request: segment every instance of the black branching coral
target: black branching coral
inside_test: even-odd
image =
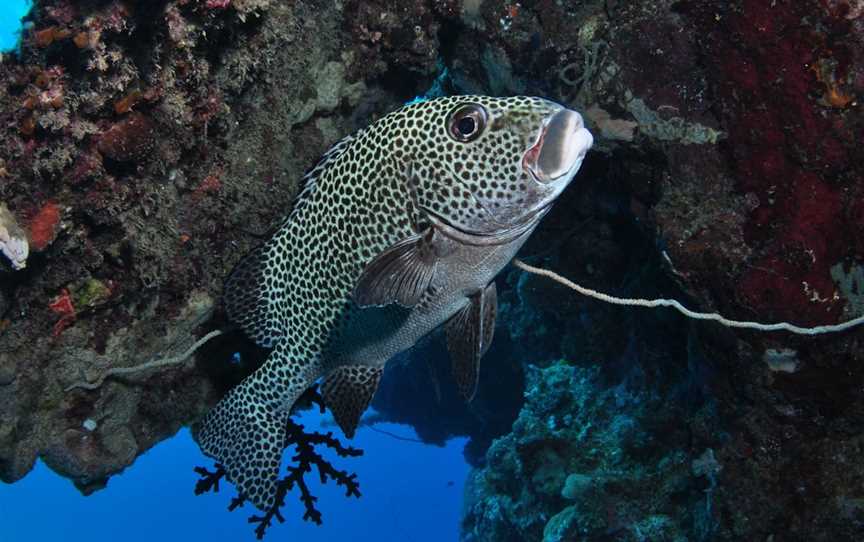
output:
[[[317,447],[323,446],[332,450],[340,457],[357,457],[363,454],[362,450],[344,445],[331,433],[307,432],[303,426],[289,418],[286,428],[285,448],[294,447],[296,452],[292,458],[293,466],[287,467],[287,475],[278,480],[275,503],[261,515],[252,515],[248,522],[256,524],[255,531],[257,539],[263,539],[274,518],[281,523],[286,520],[281,513],[287,494],[296,487],[300,493],[300,499],[306,509],[302,519],[321,525],[322,521],[322,514],[316,507],[317,498],[311,492],[305,478],[313,469],[317,470],[321,484],[333,479],[336,484],[345,488],[346,497],[361,497],[356,473],[337,469],[317,451]],[[227,475],[224,467],[217,462],[212,471],[204,467],[197,467],[193,470],[201,477],[195,485],[195,495],[219,491],[219,482]],[[243,505],[247,501],[241,494],[231,500],[228,510],[232,511]],[[312,401],[323,407],[320,398],[316,393]]]

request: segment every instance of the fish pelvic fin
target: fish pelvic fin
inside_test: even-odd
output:
[[[285,352],[277,345],[264,365],[234,388],[206,415],[197,432],[196,438],[204,454],[212,458],[225,469],[227,478],[235,485],[241,496],[265,512],[274,506],[283,451],[286,445],[288,419],[294,401],[318,378],[311,365],[285,364]]]
[[[480,361],[488,350],[494,337],[495,323],[497,311],[497,286],[492,282],[484,289],[471,296],[467,305],[453,316],[446,324],[446,340],[451,359],[453,374],[459,393],[467,403],[472,401],[476,393],[479,379]]]
[[[322,386],[322,394],[325,404],[331,411],[335,420],[348,438],[353,438],[362,415],[372,400],[383,372],[383,368],[359,365],[341,366],[333,370],[325,377]]]

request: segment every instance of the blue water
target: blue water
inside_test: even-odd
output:
[[[31,2],[28,0],[0,0],[0,51],[13,49],[16,45],[20,35],[21,23],[20,19],[29,12]]]
[[[254,526],[246,522],[254,509],[249,505],[229,513],[226,508],[235,494],[230,484],[220,483],[220,492],[194,496],[193,489],[197,476],[191,469],[197,465],[211,467],[213,462],[203,457],[186,429],[176,436],[160,444],[142,456],[123,474],[111,478],[106,488],[88,497],[81,496],[71,483],[50,471],[42,462],[24,480],[12,485],[0,485],[0,542],[85,541],[161,542],[201,540],[255,541]],[[358,473],[362,498],[345,498],[343,489],[332,484],[321,487],[315,473],[307,478],[324,520],[320,527],[302,520],[303,510],[296,493],[289,493],[284,510],[285,524],[274,523],[263,540],[316,542],[320,541],[441,542],[458,540],[458,521],[462,499],[462,490],[468,469],[461,452],[465,440],[457,439],[442,448],[399,440],[362,426],[350,444],[365,450],[362,458],[334,458],[334,467]],[[379,429],[414,438],[413,431],[394,425],[378,425]],[[317,414],[306,414],[300,421],[313,431],[323,418]]]

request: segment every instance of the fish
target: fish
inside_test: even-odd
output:
[[[579,113],[544,98],[460,95],[436,98],[405,105],[334,144],[306,174],[293,208],[268,240],[241,259],[224,284],[223,301],[227,316],[260,346],[271,349],[263,364],[234,388],[203,418],[196,435],[203,453],[219,462],[244,499],[265,511],[273,507],[286,433],[286,422],[296,399],[319,380],[322,398],[345,436],[352,439],[361,416],[371,402],[386,362],[437,328],[443,327],[454,378],[460,395],[469,402],[476,393],[480,362],[493,340],[497,307],[496,276],[510,261],[578,171],[594,140]]]

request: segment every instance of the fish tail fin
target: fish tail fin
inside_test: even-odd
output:
[[[205,418],[197,436],[202,452],[215,459],[225,470],[227,477],[237,488],[240,494],[260,509],[267,510],[275,504],[276,486],[286,435],[287,414],[270,411],[250,396],[254,386],[248,378],[235,388],[212,409]]]
[[[203,453],[214,459],[225,469],[228,480],[234,484],[242,496],[262,511],[274,507],[281,460],[286,443],[288,418],[294,402],[314,380],[307,370],[284,371],[273,360],[274,351],[266,363],[232,390],[206,415],[196,436]]]

